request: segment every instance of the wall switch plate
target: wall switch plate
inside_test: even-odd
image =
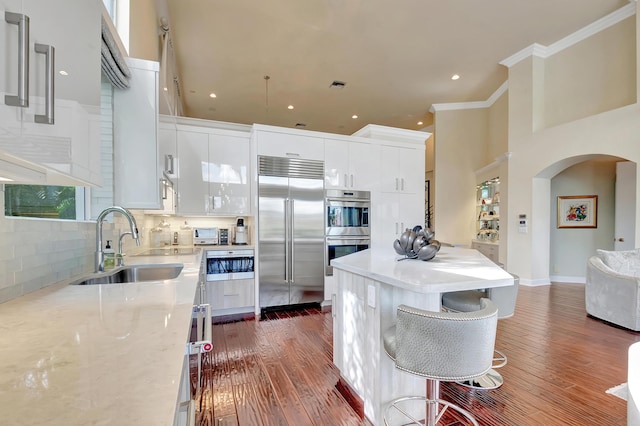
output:
[[[375,308],[376,306],[376,290],[374,285],[368,285],[368,295],[367,300],[368,304],[371,308]]]

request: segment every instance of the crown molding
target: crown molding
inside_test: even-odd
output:
[[[466,102],[458,103],[446,103],[432,104],[429,110],[432,113],[439,111],[470,109],[487,108],[493,105],[497,99],[499,99],[508,89],[508,79],[485,101]]]
[[[542,58],[546,58],[555,54],[600,32],[636,14],[636,0],[631,0],[629,4],[590,24],[584,27],[556,42],[548,46],[535,43],[510,56],[499,63],[509,68],[526,58],[532,56],[537,56]]]
[[[488,171],[496,167],[503,162],[506,161],[511,158],[512,154],[512,152],[505,152],[494,160],[493,162],[475,171],[476,176],[477,175]]]

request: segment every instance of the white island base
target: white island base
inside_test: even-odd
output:
[[[425,379],[397,370],[392,360],[385,354],[381,337],[383,332],[394,324],[398,305],[402,304],[434,311],[440,310],[441,293],[445,292],[513,285],[513,277],[474,249],[443,247],[434,260],[427,262],[416,260],[403,260],[391,250],[370,249],[332,260],[337,285],[333,312],[334,364],[340,369],[342,385],[346,384],[362,403],[364,414],[375,426],[383,424],[383,410],[390,401],[401,396],[416,395],[425,395]]]

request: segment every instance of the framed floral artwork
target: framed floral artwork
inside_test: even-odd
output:
[[[557,223],[557,228],[597,228],[597,205],[598,195],[581,195],[579,196],[558,196],[557,201],[558,218]]]

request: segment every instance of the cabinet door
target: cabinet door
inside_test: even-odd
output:
[[[209,213],[225,215],[245,215],[250,213],[250,187],[249,183],[250,173],[250,141],[249,136],[233,136],[224,134],[211,134],[209,138],[209,157],[208,168],[209,194],[211,198]]]
[[[57,170],[71,177],[91,183],[100,183],[100,177],[91,171],[100,155],[98,139],[92,138],[90,116],[84,106],[100,107],[100,26],[101,7],[99,1],[65,0],[53,2],[43,0],[1,1],[1,11],[17,12],[29,17],[29,40],[25,53],[29,59],[29,72],[24,79],[29,85],[28,107],[7,106],[3,95],[0,100],[0,148],[22,158]],[[18,95],[18,55],[19,47],[18,26],[6,23],[3,18],[0,23],[0,35],[2,51],[0,55],[0,94]],[[35,45],[54,46],[55,53],[51,52],[55,68],[47,69],[46,55],[36,52]],[[53,87],[51,98],[47,99],[46,86]],[[59,74],[63,70],[67,72],[66,77]]]
[[[208,162],[209,154],[209,134],[179,130],[177,132],[177,146],[178,160],[177,188],[178,194],[177,213],[185,215],[204,215],[208,211],[209,195],[209,166]]]
[[[348,142],[341,140],[325,139],[324,142],[325,155],[324,159],[325,163],[325,188],[347,189],[349,181],[349,155]]]
[[[114,116],[113,130],[114,134],[114,201],[123,207],[137,209],[160,209],[162,205],[160,196],[161,174],[158,169],[157,101],[158,75],[158,66],[156,62],[137,60],[129,63],[131,72],[130,87],[126,90],[115,90],[113,98]]]
[[[354,142],[349,142],[349,172],[348,176],[350,188],[358,190],[373,190],[378,187],[380,176],[380,148],[378,145]]]
[[[407,228],[412,228],[417,225],[424,226],[424,197],[420,198],[415,194],[389,193],[381,193],[375,210],[376,216],[374,219],[376,227],[372,227],[372,245],[379,247],[391,247],[395,239],[399,238],[400,234]]]
[[[382,145],[380,150],[382,182],[381,189],[384,192],[396,192],[416,194],[424,191],[424,174],[425,166],[424,151],[415,149],[393,146]]]
[[[323,160],[325,155],[324,148],[324,140],[321,138],[308,136],[292,133],[285,133],[257,130],[257,149],[258,155],[264,155],[280,157],[290,157],[319,160]]]

